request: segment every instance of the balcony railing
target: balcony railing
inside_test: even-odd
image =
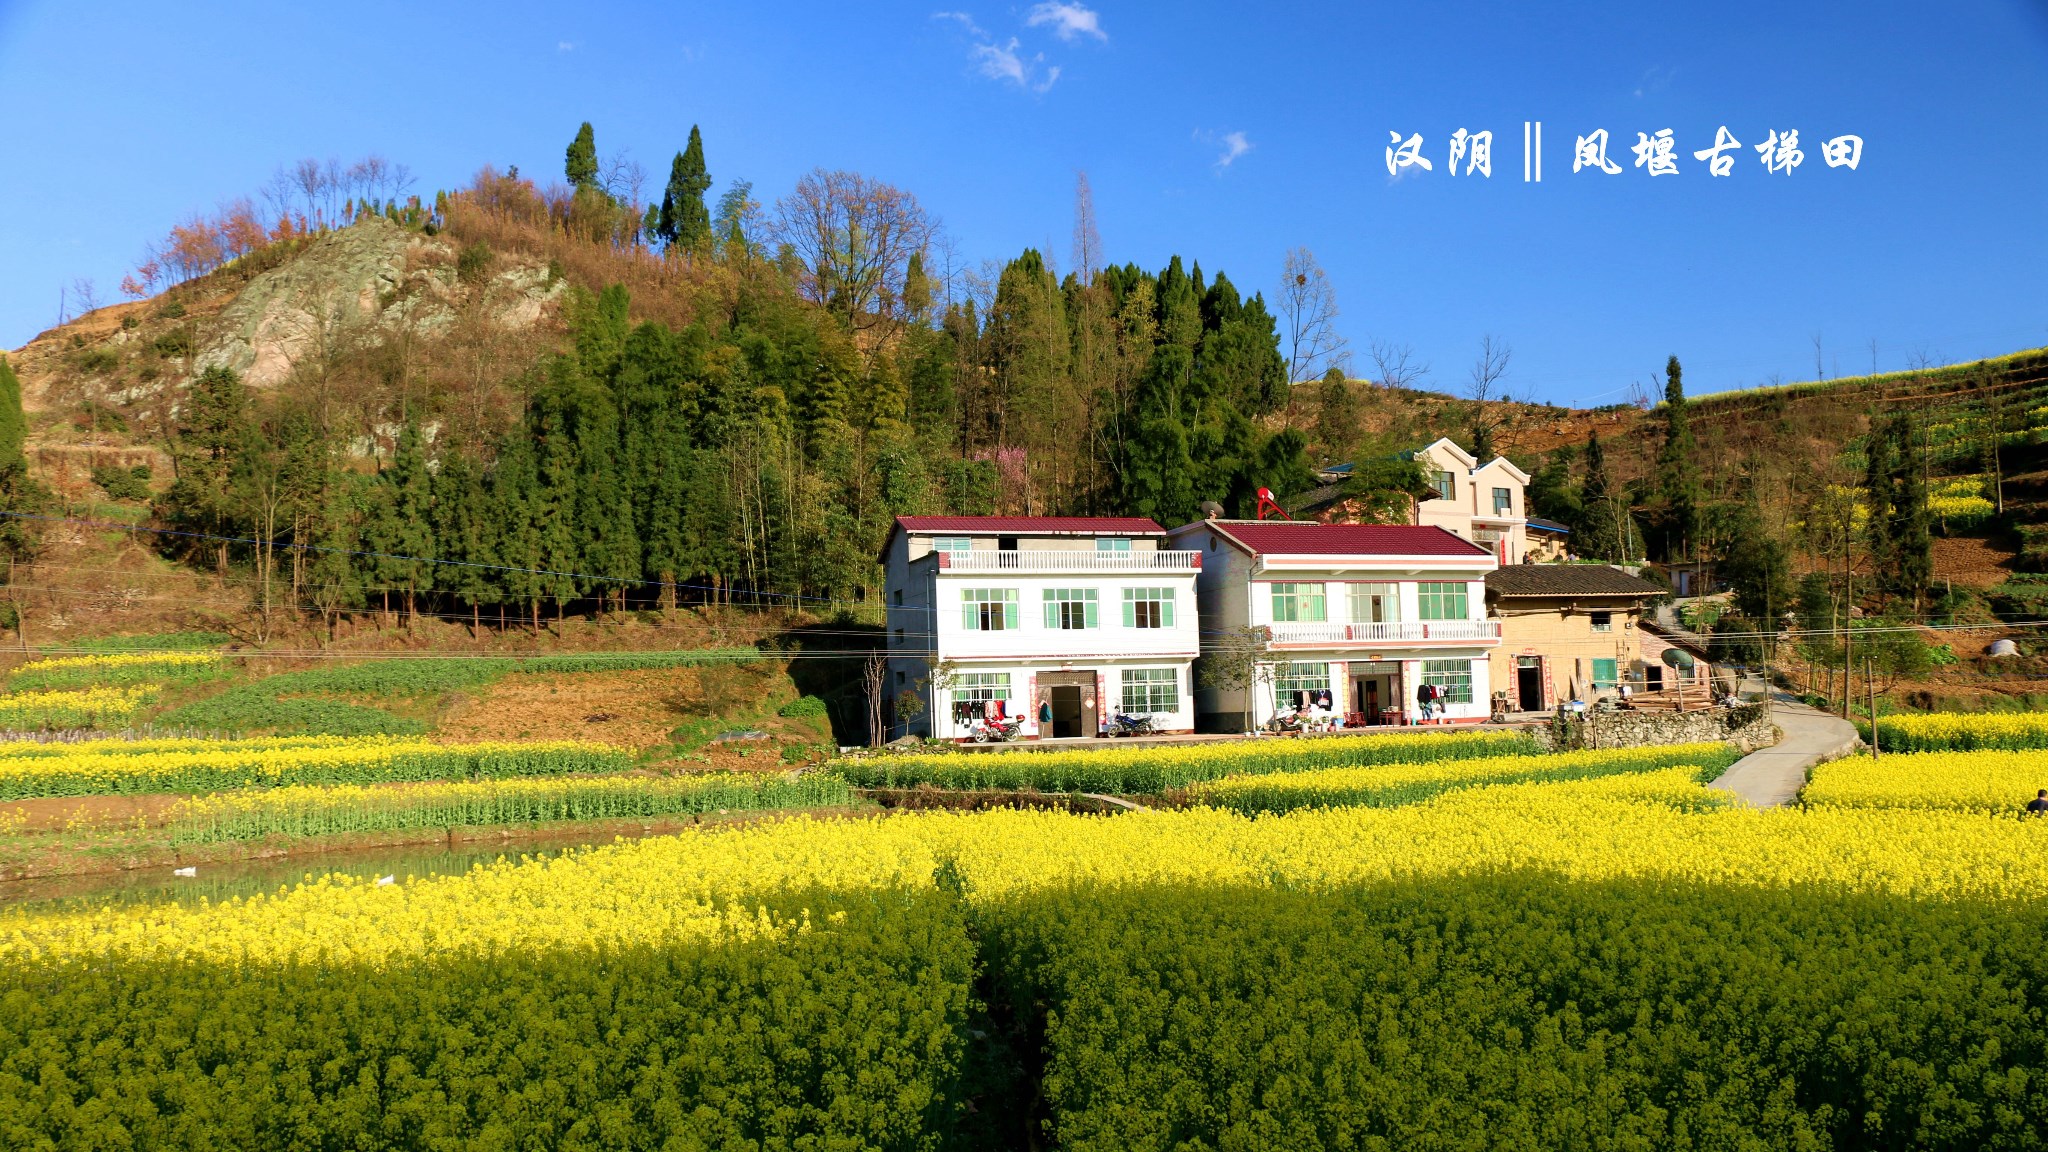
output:
[[[1099,552],[1080,550],[983,550],[968,552],[938,552],[938,566],[942,571],[955,572],[1035,571],[1050,572],[1073,571],[1198,571],[1202,565],[1199,551]]]
[[[1448,620],[1438,621],[1367,623],[1276,623],[1270,626],[1271,642],[1276,645],[1307,646],[1385,643],[1396,644],[1451,642],[1498,642],[1501,637],[1501,625],[1499,620]]]

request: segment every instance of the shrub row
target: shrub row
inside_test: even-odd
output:
[[[815,774],[712,774],[674,778],[617,777],[483,780],[390,787],[310,786],[217,794],[180,803],[165,817],[173,844],[255,839],[275,835],[302,837],[357,832],[667,816],[847,805],[853,797],[842,780]]]
[[[926,785],[962,789],[1034,789],[1043,791],[1154,794],[1225,776],[1295,771],[1329,767],[1405,763],[1537,753],[1535,741],[1518,733],[1472,731],[1222,742],[1203,744],[984,753],[948,753],[848,758],[834,761],[832,766],[855,786],[900,788]]]

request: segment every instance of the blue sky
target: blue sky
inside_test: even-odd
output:
[[[1156,267],[1177,252],[1271,297],[1285,250],[1306,244],[1330,272],[1354,347],[1376,339],[1413,345],[1437,387],[1461,387],[1483,334],[1509,342],[1516,393],[1562,403],[1613,403],[1680,354],[1692,392],[1813,377],[1817,332],[1829,375],[1880,369],[1903,368],[1914,354],[1956,361],[2048,342],[2048,3],[1669,5],[1300,5],[1075,3],[667,4],[318,5],[0,3],[0,153],[12,158],[0,191],[0,345],[16,347],[56,319],[59,287],[90,276],[106,299],[146,243],[186,213],[256,189],[282,162],[376,152],[412,166],[424,190],[458,185],[486,161],[552,176],[579,121],[594,122],[601,153],[626,150],[659,177],[694,123],[702,125],[715,192],[742,176],[770,203],[811,167],[851,168],[911,189],[940,218],[970,263],[1038,246],[1068,263],[1075,173],[1087,171],[1109,257]],[[1495,132],[1492,178],[1446,173],[1448,138],[1455,129]],[[1632,164],[1636,133],[1673,130],[1679,172],[1654,178]],[[1605,127],[1622,174],[1571,173],[1575,137]],[[1751,146],[1784,129],[1797,129],[1805,163],[1789,173],[1768,174]],[[1388,132],[1419,133],[1435,171],[1387,176]],[[1724,123],[1743,145],[1726,179],[1692,157]],[[1522,125],[1544,122],[1544,181],[1522,181]],[[1856,170],[1823,164],[1821,142],[1848,132],[1866,141]]]

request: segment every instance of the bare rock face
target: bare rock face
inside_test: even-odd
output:
[[[317,238],[303,253],[252,280],[220,314],[194,366],[199,371],[221,366],[238,372],[249,385],[268,388],[284,381],[298,362],[336,331],[369,327],[390,329],[407,323],[426,333],[448,324],[456,285],[452,251],[444,241],[414,233],[374,217]]]

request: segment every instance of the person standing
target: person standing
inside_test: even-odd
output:
[[[2043,789],[2038,791],[2035,799],[2027,804],[2025,810],[2028,815],[2037,816],[2048,815],[2048,789]]]

